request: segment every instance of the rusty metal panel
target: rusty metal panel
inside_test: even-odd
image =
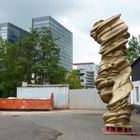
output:
[[[53,94],[54,92],[54,107],[57,108],[68,108],[69,106],[69,86],[67,85],[47,85],[45,86],[39,86],[27,87],[29,86],[25,87],[17,87],[17,98],[34,99],[41,99],[48,98],[46,99],[50,98],[52,92]]]
[[[52,110],[53,108],[53,106],[51,98],[46,100],[32,99],[0,99],[0,110]]]

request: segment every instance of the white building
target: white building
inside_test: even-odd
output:
[[[94,80],[96,79],[99,67],[93,62],[88,62],[84,63],[75,63],[72,65],[76,66],[78,76],[79,76],[81,82],[81,86],[85,88],[91,88],[95,87],[94,84]]]
[[[131,104],[134,104],[135,109],[137,113],[140,113],[140,57],[139,57],[132,63],[131,68],[132,66],[132,82],[134,87],[131,93],[130,99],[131,97]]]
[[[131,104],[138,105],[140,106],[140,90],[139,92],[140,88],[140,81],[133,81],[133,85],[134,87],[131,93]]]

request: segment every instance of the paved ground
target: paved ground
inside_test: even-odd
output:
[[[32,140],[55,140],[60,133],[55,130],[45,127],[41,126],[37,124],[33,121],[27,119],[27,114],[24,119],[24,116],[9,116],[5,115],[7,116],[0,116],[0,140]]]
[[[105,111],[93,110],[84,110],[80,111],[77,110],[73,111],[62,111],[40,112],[0,112],[0,140],[12,140],[10,139],[17,140],[66,140],[117,140],[133,140],[135,137],[135,140],[140,140],[140,136],[124,136],[116,135],[118,136],[108,135],[103,135],[101,131],[100,130],[101,127],[103,127],[102,115],[101,114]],[[132,123],[134,126],[135,131],[140,132],[140,115],[133,115],[132,119]]]

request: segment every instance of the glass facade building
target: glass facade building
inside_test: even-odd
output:
[[[29,34],[30,33],[26,31],[13,24],[9,23],[1,23],[0,26],[0,35],[2,38],[3,39],[8,41],[12,43],[14,43],[19,40],[22,36],[25,36]]]
[[[66,68],[69,72],[72,70],[73,54],[73,37],[72,32],[67,29],[62,25],[54,19],[53,18],[49,16],[44,16],[46,17],[41,17],[33,18],[32,21],[32,28],[39,30],[41,30],[42,27],[46,27],[50,28],[54,37],[55,39],[56,37],[56,43],[57,45],[60,49],[60,65],[61,65]]]
[[[85,63],[74,63],[73,66],[74,64],[77,68],[77,74],[81,82],[81,86],[85,88],[93,88],[95,87],[94,82],[97,76],[99,68],[99,66],[92,62],[89,62]]]

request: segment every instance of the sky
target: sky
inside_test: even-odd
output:
[[[31,26],[32,18],[36,17],[47,16],[51,16],[68,29],[73,33],[73,63],[86,62],[93,62],[97,64],[100,62],[101,57],[98,52],[99,52],[100,45],[95,42],[90,36],[90,31],[94,23],[101,19],[106,19],[114,15],[122,14],[121,19],[126,22],[129,27],[129,32],[131,35],[138,36],[140,33],[140,0],[0,0],[0,23],[10,22],[24,29],[29,30]]]

